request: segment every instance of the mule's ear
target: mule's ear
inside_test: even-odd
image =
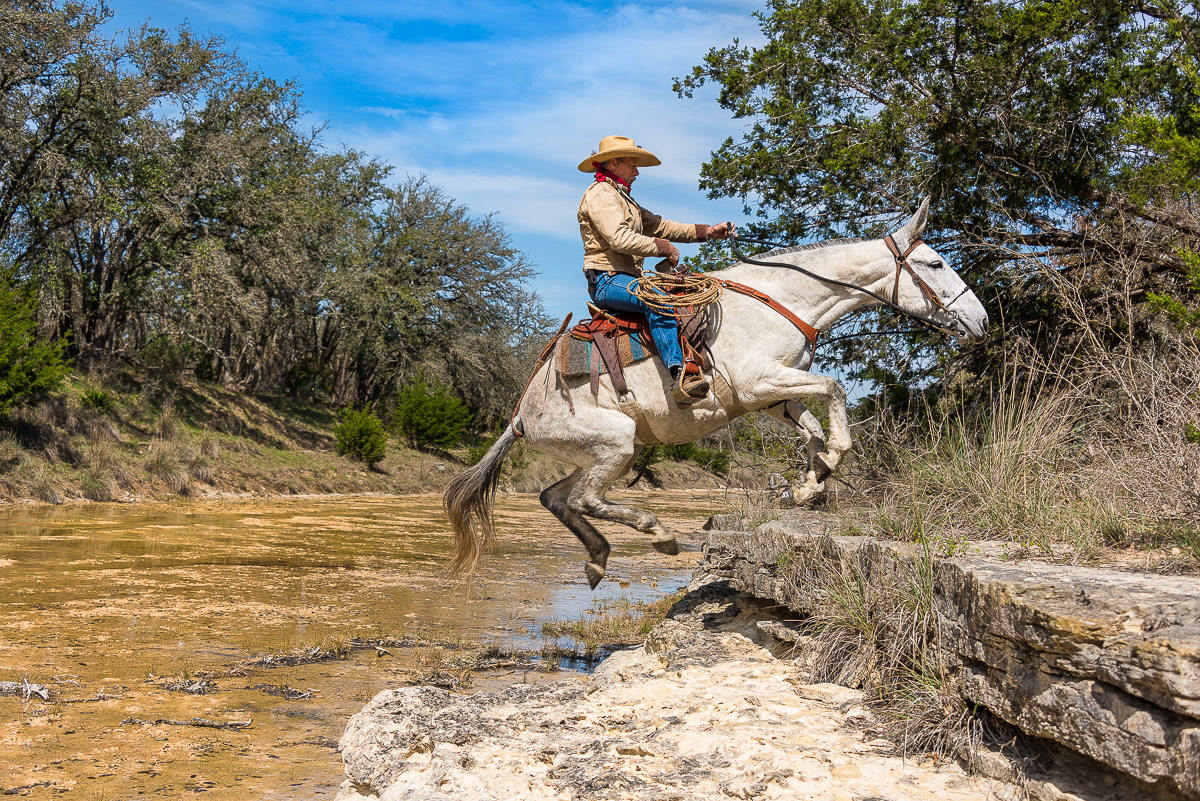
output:
[[[902,244],[901,249],[906,250],[912,242],[920,240],[923,235],[928,218],[928,211],[930,200],[928,196],[922,202],[918,210],[893,236],[898,245]]]
[[[923,200],[918,210],[908,222],[903,226],[902,231],[905,235],[905,239],[910,243],[922,237],[928,220],[928,211],[930,203],[930,199],[927,195]]]

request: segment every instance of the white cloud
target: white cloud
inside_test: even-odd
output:
[[[315,122],[328,121],[324,140],[331,146],[346,145],[393,163],[398,177],[423,174],[477,214],[497,213],[519,248],[561,261],[579,240],[575,211],[589,179],[575,167],[608,133],[629,135],[662,158],[663,166],[644,171],[634,191],[655,212],[690,223],[740,216],[738,202],[709,202],[696,187],[700,167],[727,136],[737,136],[741,125],[715,103],[715,91],[707,87],[683,101],[671,91],[672,78],[688,74],[712,47],[760,42],[759,22],[750,15],[760,4],[743,0],[691,0],[687,2],[598,5],[558,2],[381,2],[377,0],[225,2],[125,0],[117,24],[129,28],[145,15],[170,28],[187,18],[196,32],[211,30],[227,38],[245,60],[278,80],[298,77]],[[556,277],[546,282],[548,304],[567,294],[558,282],[576,279],[559,263],[540,265]]]

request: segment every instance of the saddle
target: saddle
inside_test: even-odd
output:
[[[592,394],[598,393],[600,374],[608,373],[617,393],[623,396],[629,391],[624,375],[624,367],[658,354],[651,337],[647,317],[641,314],[605,311],[588,303],[591,319],[585,319],[570,329],[569,335],[559,338],[556,349],[556,366],[560,374],[568,377],[589,374]],[[704,337],[705,329],[703,318],[692,309],[681,309],[679,316],[680,343],[685,359],[685,371],[694,374],[711,368],[711,360]]]

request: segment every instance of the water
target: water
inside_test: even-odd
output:
[[[600,525],[614,546],[607,579],[595,593],[588,590],[581,567],[586,555],[579,543],[529,496],[502,496],[496,505],[500,544],[469,589],[444,576],[450,541],[437,496],[260,500],[137,506],[92,505],[42,510],[11,510],[0,518],[0,680],[45,683],[54,693],[50,702],[0,697],[6,723],[0,736],[0,763],[14,766],[2,789],[41,799],[84,790],[97,800],[204,791],[211,797],[331,798],[343,776],[334,747],[348,717],[378,691],[412,681],[414,668],[434,660],[437,645],[399,650],[388,658],[364,649],[345,660],[228,675],[228,667],[261,654],[356,638],[414,638],[426,643],[493,642],[507,648],[538,648],[541,620],[575,618],[599,599],[650,600],[683,586],[697,560],[698,536],[680,557],[660,556],[636,531]],[[718,497],[700,493],[633,493],[631,499],[656,511],[683,536],[722,505]],[[235,731],[131,722],[196,718],[253,721],[251,728]],[[168,687],[206,671],[218,674],[212,691],[194,696]],[[480,683],[571,680],[570,674],[486,676]],[[290,701],[265,691],[283,686],[313,693],[308,699]]]

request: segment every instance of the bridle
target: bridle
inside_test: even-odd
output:
[[[828,285],[839,286],[861,292],[917,322],[943,332],[966,337],[967,332],[957,312],[949,308],[969,290],[967,286],[949,302],[944,302],[916,272],[908,261],[908,256],[925,241],[918,238],[902,253],[891,234],[883,238],[897,265],[891,301],[863,287],[818,275],[797,265],[780,262],[770,262],[747,257],[738,246],[738,242],[749,242],[782,249],[788,246],[765,240],[750,237],[729,235],[732,253],[741,261],[755,265],[786,268],[803,274]],[[908,272],[929,302],[952,318],[948,325],[904,309],[897,304],[901,270]]]
[[[892,297],[893,308],[898,308],[898,294],[901,270],[906,270],[921,290],[924,296],[929,302],[948,314],[953,318],[954,323],[958,323],[958,313],[948,308],[968,291],[969,287],[964,284],[964,289],[949,302],[943,302],[940,298],[908,262],[907,258],[919,245],[924,244],[924,240],[919,238],[905,251],[901,253],[892,235],[887,235],[884,239],[886,245],[892,253],[896,263],[896,269]]]

